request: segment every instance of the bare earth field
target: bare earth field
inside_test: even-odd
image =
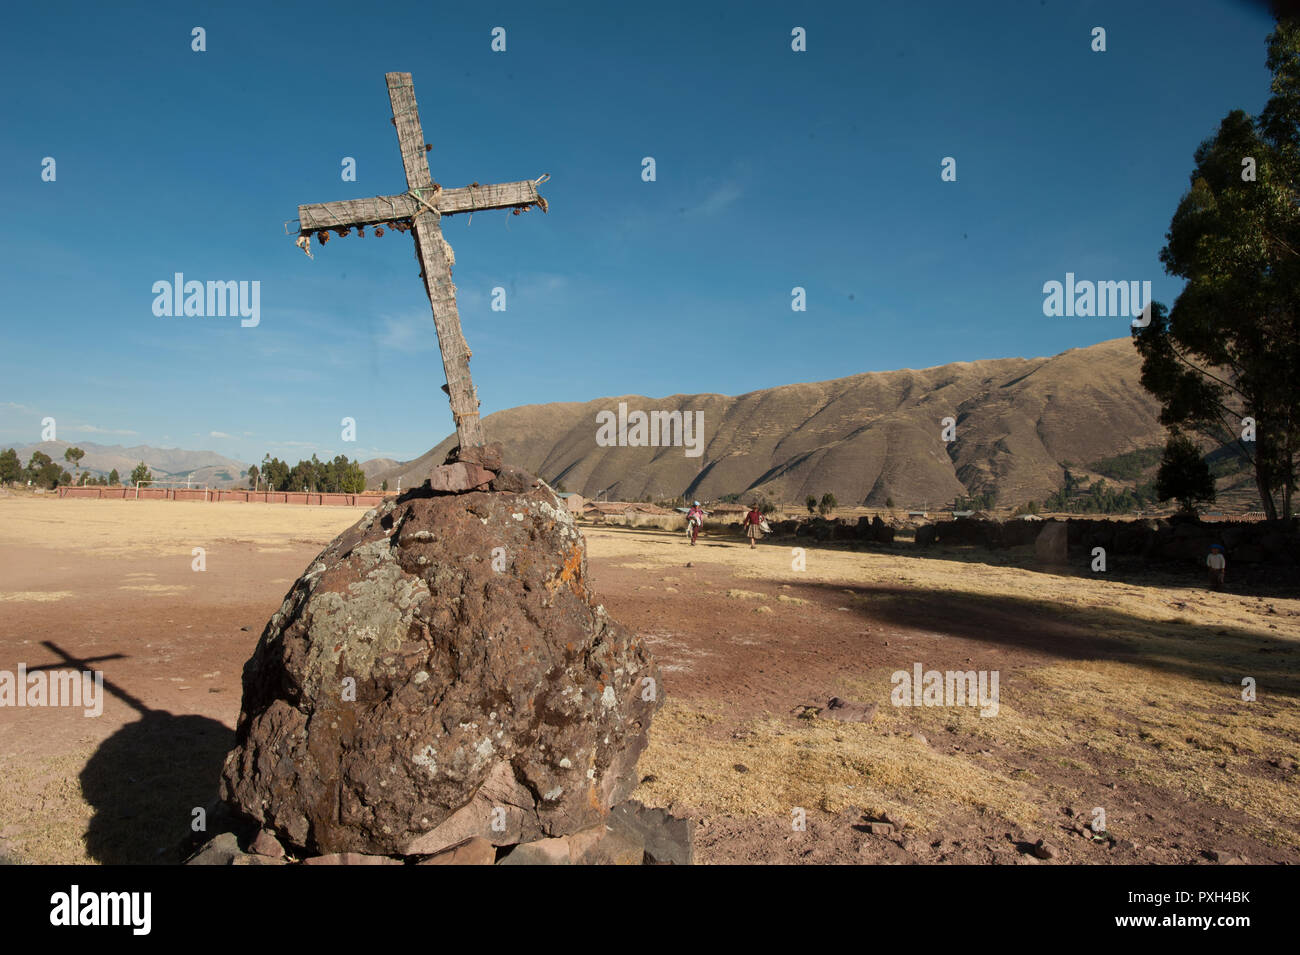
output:
[[[1300,862],[1300,600],[1252,595],[1230,575],[1226,595],[1161,574],[1142,584],[1038,572],[1016,551],[982,564],[971,551],[807,550],[805,570],[792,569],[791,547],[706,537],[692,549],[681,534],[619,528],[585,528],[595,592],[616,619],[646,635],[664,671],[664,706],[653,725],[637,798],[695,818],[698,862],[872,863],[891,862],[1022,863]],[[239,710],[241,667],[288,587],[329,539],[361,516],[361,510],[277,505],[73,500],[0,496],[0,671],[90,659],[113,688],[98,719],[67,708],[0,708],[0,857],[19,862],[173,862],[194,808],[209,805]],[[998,671],[1001,689],[996,717],[967,706],[894,707],[891,673],[923,669]],[[823,706],[832,697],[879,706],[869,724],[798,716],[800,705]],[[1255,680],[1257,700],[1243,701],[1242,678]],[[1029,850],[1041,838],[1052,848],[1043,861]],[[205,571],[192,570],[195,547],[204,547]],[[886,817],[902,826],[892,832],[870,830]],[[1087,828],[1104,809],[1104,836]],[[802,809],[807,830],[793,829]]]

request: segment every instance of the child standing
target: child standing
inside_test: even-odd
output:
[[[1224,585],[1226,564],[1223,546],[1214,543],[1211,547],[1210,553],[1206,559],[1206,564],[1209,569],[1209,584],[1212,589],[1222,589]]]

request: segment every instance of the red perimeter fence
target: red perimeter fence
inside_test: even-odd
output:
[[[90,486],[62,486],[57,489],[59,498],[167,500],[207,502],[231,502],[297,504],[374,507],[381,503],[387,495],[383,492],[345,493],[325,493],[258,491],[243,489],[165,488],[142,487],[136,488]]]

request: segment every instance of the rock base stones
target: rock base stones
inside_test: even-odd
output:
[[[635,766],[659,700],[660,673],[637,637],[610,619],[594,599],[586,578],[585,544],[562,502],[534,475],[503,465],[491,446],[463,452],[438,481],[477,489],[443,494],[434,481],[370,512],[331,543],[297,581],[266,628],[244,671],[244,693],[235,746],[222,773],[222,799],[254,821],[295,858],[341,854],[411,857],[436,854],[478,837],[500,848],[571,835],[605,823],[612,807],[625,801],[637,782]]]
[[[648,809],[634,800],[613,807],[606,821],[564,836],[547,837],[515,845],[497,846],[484,837],[472,837],[429,856],[385,856],[346,852],[286,859],[282,846],[264,830],[243,849],[234,833],[222,833],[203,846],[186,863],[193,865],[395,865],[400,864],[435,865],[692,865],[694,824],[689,820],[676,817],[661,809]]]
[[[435,492],[444,493],[457,493],[474,490],[486,489],[493,479],[493,473],[475,464],[458,462],[434,467],[425,486]]]

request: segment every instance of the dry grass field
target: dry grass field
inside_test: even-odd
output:
[[[597,595],[614,617],[645,635],[664,671],[664,706],[653,725],[637,798],[695,818],[700,862],[979,862],[1300,862],[1300,600],[1253,594],[1247,580],[1213,594],[1192,580],[1153,575],[1149,582],[1042,573],[1020,552],[986,563],[963,551],[807,549],[804,569],[795,568],[790,546],[707,536],[693,549],[679,532],[586,526],[590,568]],[[360,510],[273,505],[60,500],[17,495],[0,498],[0,671],[93,659],[113,691],[97,719],[67,708],[0,708],[0,856],[19,862],[171,862],[196,808],[209,805],[239,711],[240,669],[292,581],[329,539],[360,516]],[[919,663],[927,670],[998,671],[998,715],[967,706],[893,706],[891,675]],[[841,723],[807,711],[835,697],[879,707],[871,722]],[[1244,701],[1242,679],[1254,680],[1257,698]],[[1041,838],[1051,847],[1041,861],[1030,848]],[[205,569],[192,569],[201,546]]]

